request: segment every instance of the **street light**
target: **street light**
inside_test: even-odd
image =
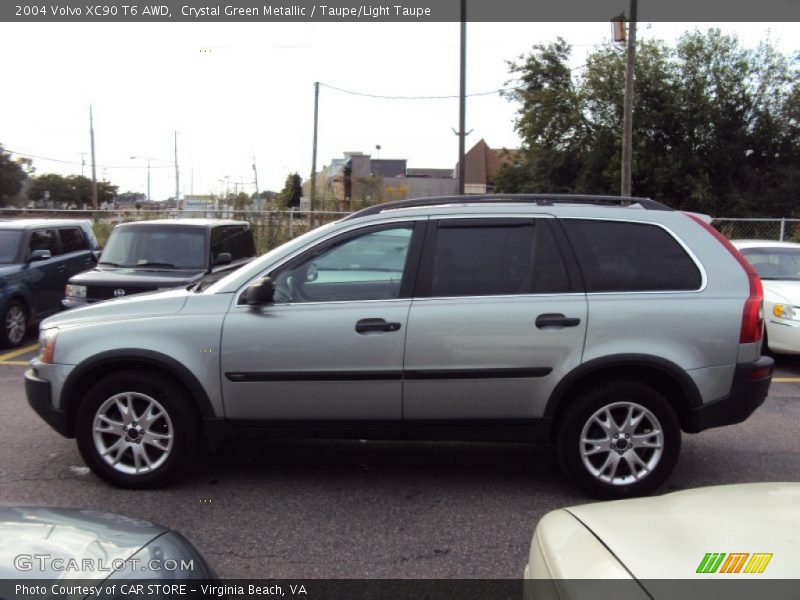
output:
[[[150,164],[151,158],[147,157],[147,187],[146,202],[150,202],[151,197],[150,190],[150,185],[151,177],[150,168]],[[133,160],[139,159],[140,157],[135,156],[131,156],[130,159]],[[141,157],[142,159],[146,157]]]

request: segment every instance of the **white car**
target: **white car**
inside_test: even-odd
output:
[[[764,310],[766,331],[765,346],[774,353],[789,354],[800,354],[800,244],[767,240],[737,240],[732,242],[754,267],[763,283],[764,293]]]
[[[716,582],[770,579],[798,580],[800,572],[800,483],[755,483],[698,488],[659,496],[597,503],[557,510],[546,514],[540,521],[535,531],[525,572],[526,596],[571,598],[586,597],[587,585],[603,585],[598,580],[617,580],[616,585],[624,586],[627,579],[631,590],[640,592],[626,597],[660,598],[659,587],[667,580],[712,580]]]

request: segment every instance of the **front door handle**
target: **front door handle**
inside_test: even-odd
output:
[[[358,321],[355,326],[355,331],[360,334],[371,332],[390,332],[397,331],[401,328],[401,324],[397,322],[388,322],[383,319],[377,318],[366,318]]]
[[[571,318],[559,313],[549,313],[540,315],[536,318],[535,323],[536,327],[540,329],[551,327],[574,327],[580,324],[580,318]]]

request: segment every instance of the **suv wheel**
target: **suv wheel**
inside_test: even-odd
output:
[[[84,460],[97,476],[114,486],[135,489],[160,487],[178,478],[190,463],[196,451],[199,434],[199,425],[196,412],[185,392],[170,379],[154,373],[135,371],[125,371],[108,376],[92,387],[78,408],[76,419],[76,434],[79,450]]]
[[[0,341],[4,347],[17,347],[21,344],[25,337],[27,330],[28,317],[26,307],[20,302],[13,299],[5,308],[3,312],[3,322],[2,337]]]
[[[660,392],[644,384],[631,381],[622,381],[602,385],[583,394],[569,407],[560,427],[557,440],[559,459],[565,471],[592,495],[605,499],[621,498],[649,493],[663,483],[673,470],[679,456],[681,439],[680,426],[674,410]]]

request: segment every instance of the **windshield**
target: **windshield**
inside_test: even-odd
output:
[[[753,266],[761,279],[766,280],[800,280],[800,248],[751,248],[741,249],[742,253]]]
[[[160,227],[156,228],[127,227],[114,229],[100,258],[100,263],[113,266],[145,269],[149,267],[158,268],[201,269],[205,268],[205,231],[201,228]]]
[[[0,230],[0,263],[6,264],[15,263],[18,253],[22,232],[18,230]]]

